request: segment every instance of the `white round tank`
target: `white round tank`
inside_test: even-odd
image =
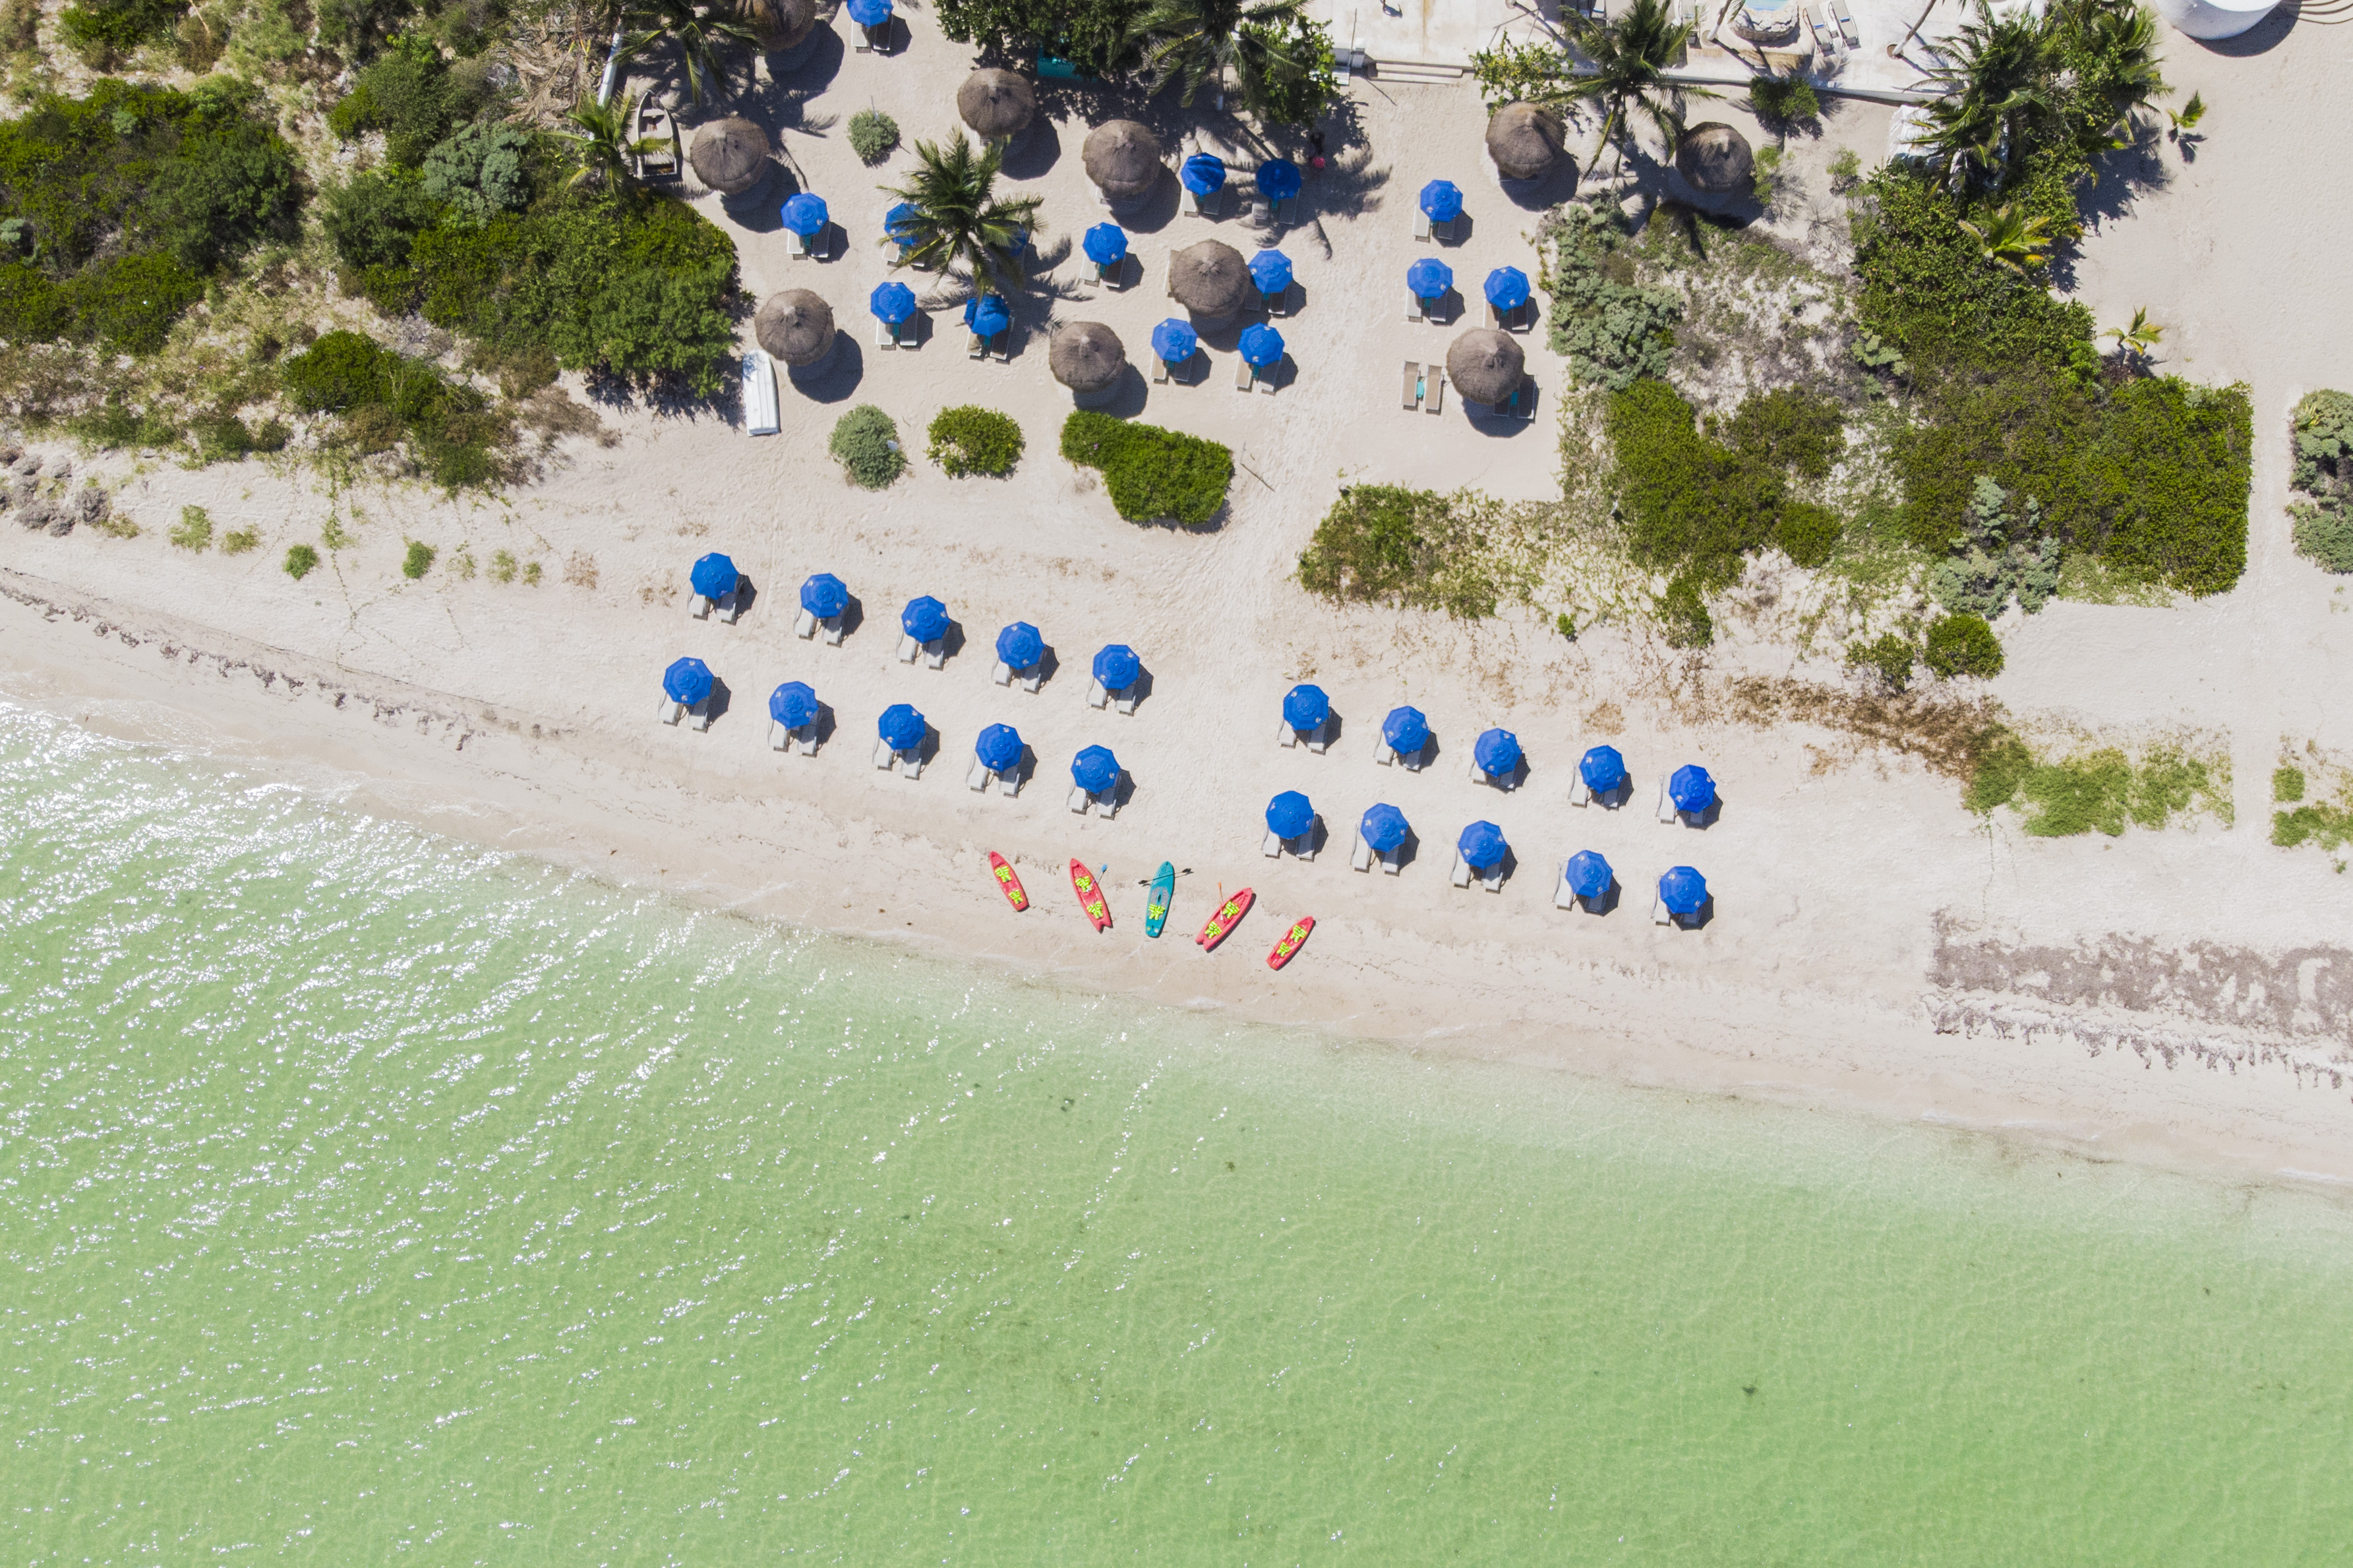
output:
[[[2219,39],[2236,36],[2253,27],[2275,9],[2279,0],[2156,0],[2156,7],[2178,30],[2199,39]]]

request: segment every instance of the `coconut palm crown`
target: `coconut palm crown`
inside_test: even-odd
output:
[[[1603,121],[1588,169],[1622,129],[1631,110],[1639,110],[1654,124],[1672,149],[1683,130],[1681,106],[1683,97],[1719,97],[1715,91],[1694,84],[1669,84],[1664,76],[1689,38],[1693,28],[1676,16],[1668,0],[1634,0],[1628,9],[1605,25],[1574,14],[1565,18],[1577,49],[1591,65],[1566,84],[1566,97],[1588,100],[1602,107]]]
[[[630,7],[626,20],[638,26],[623,37],[619,58],[625,63],[664,40],[676,47],[691,102],[700,106],[711,86],[725,87],[729,77],[723,52],[733,43],[757,45],[758,33],[731,13],[694,5],[693,0],[653,0]]]
[[[1248,112],[1264,118],[1272,85],[1303,75],[1309,64],[1293,43],[1303,36],[1304,0],[1154,0],[1132,25],[1130,36],[1142,43],[1148,93],[1156,95],[1173,82],[1179,85],[1179,102],[1190,108],[1203,85],[1212,85],[1221,108],[1229,71]]]
[[[654,140],[631,138],[638,99],[626,96],[615,102],[600,103],[592,99],[583,100],[567,113],[565,119],[575,130],[566,132],[578,163],[566,183],[576,188],[618,191],[628,188],[635,160],[655,147]]]
[[[881,188],[915,209],[884,242],[905,247],[902,260],[917,267],[964,268],[982,293],[1004,292],[1004,285],[1019,286],[1027,281],[1022,258],[1023,237],[1039,227],[1039,197],[997,198],[993,193],[1004,153],[1001,144],[977,150],[960,129],[949,143],[916,142],[916,165],[905,184]]]

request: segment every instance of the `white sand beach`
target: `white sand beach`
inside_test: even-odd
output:
[[[2353,1181],[2353,884],[2323,854],[2269,846],[2267,780],[2284,740],[2353,748],[2353,597],[2289,550],[2286,414],[2306,390],[2353,384],[2353,340],[2337,310],[2353,218],[2298,156],[2353,131],[2353,28],[2300,24],[2218,49],[2168,32],[2167,76],[2212,106],[2194,162],[2174,152],[2084,243],[2074,289],[2105,326],[2145,304],[2167,327],[2162,368],[2253,389],[2256,440],[2249,571],[2232,593],[2168,610],[2058,603],[2006,633],[2010,664],[1991,689],[2022,723],[2228,736],[2237,823],[2043,841],[1966,813],[1951,779],[1804,722],[1750,725],[1694,692],[1694,667],[1641,631],[1606,626],[1570,641],[1525,608],[1483,623],[1324,604],[1291,575],[1339,483],[1383,482],[1534,498],[1559,493],[1558,359],[1527,338],[1541,413],[1529,424],[1399,409],[1399,362],[1440,360],[1456,330],[1400,319],[1415,191],[1438,176],[1463,185],[1472,222],[1446,257],[1466,296],[1492,266],[1538,267],[1529,238],[1556,189],[1508,200],[1481,152],[1484,115],[1471,86],[1357,80],[1349,90],[1362,144],[1306,192],[1301,225],[1283,236],[1304,300],[1282,328],[1293,374],[1275,395],[1235,391],[1229,332],[1199,385],[1129,384],[1116,410],[1230,444],[1239,465],[1229,515],[1204,532],[1132,525],[1053,448],[1071,396],[1045,369],[1050,321],[1102,321],[1144,364],[1168,251],[1213,234],[1250,253],[1250,230],[1179,213],[1173,177],[1129,227],[1145,279],[1122,292],[1087,282],[1077,236],[1104,215],[1079,164],[1084,89],[1051,93],[1052,132],[1014,160],[1018,190],[1045,197],[1045,286],[1020,303],[1009,363],[966,359],[951,295],[925,295],[934,330],[917,351],[877,351],[864,301],[891,273],[875,237],[906,157],[862,168],[840,127],[870,101],[895,113],[908,140],[945,135],[970,55],[916,11],[901,54],[848,52],[752,95],[781,136],[791,166],[828,205],[848,242],[828,261],[789,259],[771,206],[746,227],[712,195],[699,205],[737,239],[746,290],[816,289],[844,329],[838,363],[809,388],[784,387],[782,434],[755,439],[719,416],[607,412],[617,442],[566,438],[545,480],[488,500],[387,485],[331,494],[314,471],[72,458],[113,480],[140,539],[0,530],[0,692],[109,732],[195,748],[387,815],[713,907],[918,945],[1066,984],[1433,1050],[1546,1063],[1660,1085],[2020,1131],[2107,1157]],[[968,402],[1016,415],[1029,451],[1009,480],[949,479],[919,456],[935,411]],[[916,460],[882,493],[847,485],[824,440],[844,409],[885,407]],[[839,724],[816,758],[768,749],[766,695],[786,679],[810,682]],[[708,733],[655,722],[660,670],[681,655],[705,659],[729,695]],[[1846,101],[1793,159],[1810,198],[1840,148],[1883,156],[1889,109]],[[1037,778],[1014,800],[965,787],[973,736],[1001,721],[1035,749]],[[874,716],[899,700],[923,710],[942,749],[918,783],[871,766]],[[865,618],[839,648],[793,636],[796,586],[818,570],[844,578]],[[1400,877],[1349,869],[1350,830],[1377,800],[1405,811],[1420,847]],[[738,626],[689,617],[687,568],[712,549],[729,552],[758,594]],[[1447,885],[1454,835],[1482,817],[1504,829],[1517,865],[1500,896]],[[1311,795],[1331,838],[1313,864],[1259,854],[1266,800],[1285,788]],[[1092,742],[1114,749],[1134,791],[1114,821],[1067,810],[1069,758]],[[899,606],[923,593],[946,603],[964,645],[939,672],[894,658]],[[1017,618],[1040,627],[1060,668],[1036,695],[989,681],[992,639]],[[1282,694],[1310,679],[1330,692],[1342,732],[1325,755],[1275,744]],[[1626,892],[1603,919],[1553,908],[1561,860],[1581,847],[1607,855]],[[1731,626],[1705,666],[1838,684],[1842,672]],[[1114,640],[1138,650],[1152,687],[1129,717],[1087,705],[1087,661]],[[1568,804],[1575,758],[1602,739],[1626,753],[1635,797],[1617,813]],[[1718,779],[1724,810],[1704,830],[1655,820],[1657,780],[1690,761]],[[1375,764],[1381,715],[1408,701],[1430,714],[1440,754],[1419,774]],[[1716,908],[1700,931],[1651,925],[1650,888],[1678,863],[1705,873]],[[1491,725],[1520,736],[1530,774],[1508,795],[1469,780],[1471,741]],[[244,557],[174,550],[164,535],[187,503],[265,542]],[[1224,889],[1250,885],[1260,907],[1217,955],[1187,942]],[[1079,916],[1063,868],[1073,855],[1103,868],[1117,924],[1100,937]],[[1166,938],[1144,939],[1142,879],[1165,858],[1187,868]],[[332,514],[357,542],[299,584],[278,563]],[[544,567],[536,588],[448,569],[501,549]],[[983,864],[991,848],[1016,860],[1036,907],[1009,912]],[[1276,976],[1262,955],[1296,914],[1320,921],[1302,958]],[[397,571],[408,540],[440,552],[421,583]],[[1761,136],[1735,104],[1705,111]]]

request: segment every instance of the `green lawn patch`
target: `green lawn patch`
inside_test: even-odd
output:
[[[1061,456],[1074,464],[1101,470],[1113,504],[1123,518],[1135,521],[1168,520],[1197,526],[1211,522],[1223,509],[1234,469],[1229,449],[1215,442],[1086,410],[1075,410],[1065,422],[1060,446]]]

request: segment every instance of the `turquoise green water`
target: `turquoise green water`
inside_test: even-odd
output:
[[[2337,1204],[2021,1154],[1989,1142],[1456,1066],[1073,996],[893,953],[717,919],[329,809],[299,795],[0,708],[0,1554],[14,1563],[2161,1563],[2341,1562],[2348,1553],[2353,1226]]]

